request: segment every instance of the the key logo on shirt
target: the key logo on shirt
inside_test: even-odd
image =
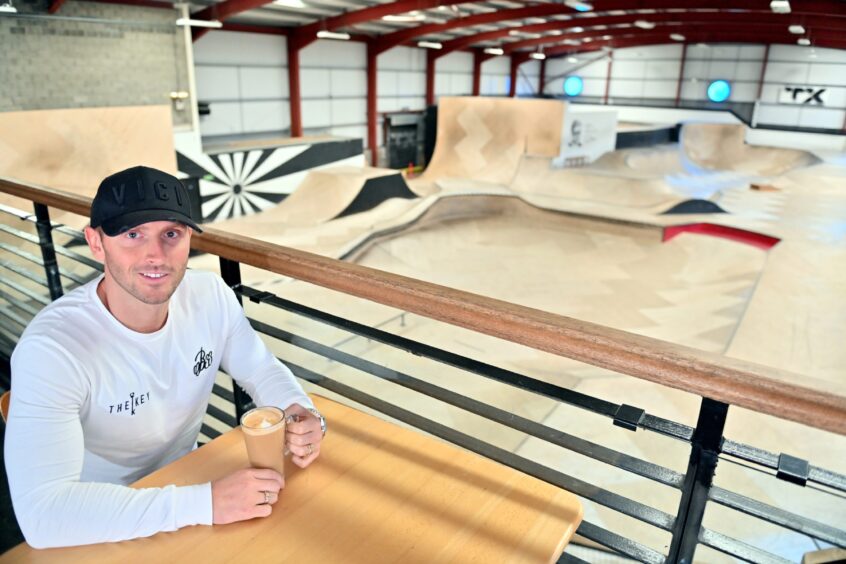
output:
[[[132,416],[136,415],[136,410],[141,406],[149,403],[150,397],[150,393],[149,391],[145,393],[129,392],[128,399],[109,406],[109,414],[128,413]]]
[[[205,352],[202,346],[194,358],[195,362],[193,372],[196,378],[198,377],[202,371],[211,367],[213,358],[213,351]]]

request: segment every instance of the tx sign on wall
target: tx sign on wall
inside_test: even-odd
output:
[[[786,85],[781,90],[779,96],[779,103],[786,104],[814,105],[821,106],[825,105],[826,93],[827,89],[825,87],[813,86],[796,86]]]

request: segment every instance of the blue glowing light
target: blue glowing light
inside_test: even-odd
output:
[[[571,96],[577,96],[581,94],[583,90],[583,81],[581,77],[577,76],[570,76],[565,80],[564,85],[564,91],[566,95]]]
[[[717,102],[717,103],[726,101],[729,97],[731,92],[731,85],[726,80],[715,80],[708,85],[707,94],[708,98],[713,102]]]

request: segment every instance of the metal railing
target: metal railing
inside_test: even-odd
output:
[[[705,546],[741,561],[786,562],[784,558],[702,524],[707,511],[717,507],[828,545],[846,547],[846,530],[823,515],[814,519],[714,484],[718,464],[750,467],[765,479],[816,492],[832,504],[846,499],[846,476],[796,458],[731,441],[722,436],[730,404],[835,433],[846,434],[846,397],[827,389],[800,385],[800,376],[604,327],[207,228],[191,242],[194,250],[219,256],[221,274],[249,310],[251,324],[270,341],[298,353],[284,353],[281,358],[301,380],[577,494],[586,504],[619,514],[665,534],[670,540],[662,551],[625,530],[611,530],[586,518],[577,535],[631,559],[644,562],[692,562],[699,547]],[[648,413],[637,406],[616,403],[468,357],[367,324],[242,284],[241,265],[248,265],[354,296],[399,309],[398,322],[414,314],[699,395],[701,400],[695,427]],[[76,248],[82,241],[80,231],[50,223],[47,206],[87,216],[90,201],[83,197],[0,179],[0,190],[34,202],[34,214],[0,206],[5,221],[0,225],[4,258],[0,263],[0,356],[8,354],[28,321],[50,300],[100,274],[101,266]],[[303,333],[302,323],[269,323],[260,312],[285,311],[287,316],[383,346],[452,370],[600,418],[622,429],[663,437],[687,448],[684,472],[580,436],[577,428],[569,430],[534,420],[413,373],[410,362],[401,369],[345,348],[346,338],[329,345]],[[673,513],[616,492],[608,485],[594,483],[553,464],[502,446],[384,397],[379,388],[356,386],[298,360],[300,352],[369,378],[480,418],[536,441],[555,452],[560,449],[606,465],[678,494]],[[213,392],[231,409],[210,405],[209,414],[218,423],[204,425],[203,433],[210,438],[234,424],[252,400],[236,386],[217,384]],[[579,562],[578,558],[565,554],[561,562]],[[24,247],[38,245],[41,257]]]

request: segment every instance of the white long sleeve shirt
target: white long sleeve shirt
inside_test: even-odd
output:
[[[219,366],[223,368],[261,405],[314,407],[290,371],[273,356],[251,327],[233,293],[217,275],[189,270],[170,300],[167,321],[161,329],[148,335],[127,329],[110,314],[95,292],[101,277],[67,294],[42,310],[27,327],[12,355],[12,397],[5,439],[5,460],[14,509],[26,541],[35,548],[77,545],[137,538],[190,525],[212,525],[211,483],[177,487],[134,489],[125,486],[193,450]]]

